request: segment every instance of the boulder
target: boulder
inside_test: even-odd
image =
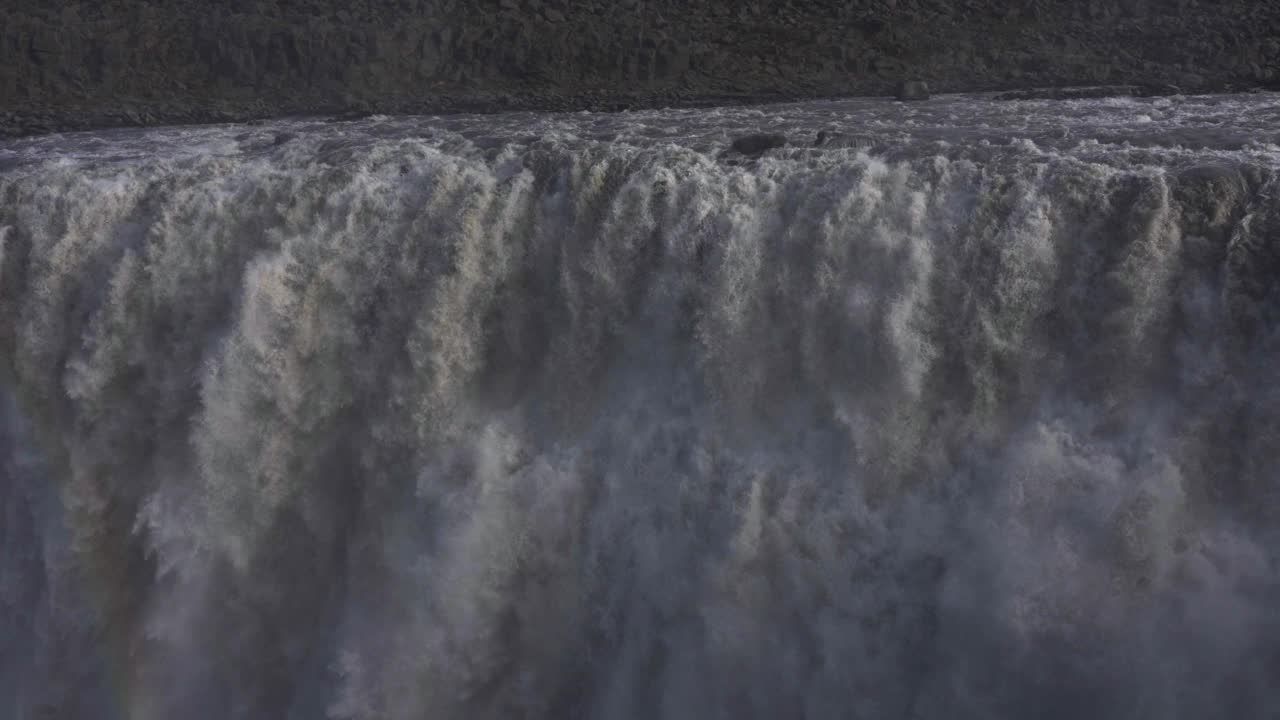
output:
[[[732,143],[730,148],[732,152],[750,156],[758,156],[769,150],[784,147],[788,143],[785,135],[779,134],[761,133],[738,137]]]
[[[896,96],[899,101],[917,101],[928,100],[930,97],[930,92],[927,84],[923,81],[914,80],[912,81],[904,81],[899,84],[897,91]]]

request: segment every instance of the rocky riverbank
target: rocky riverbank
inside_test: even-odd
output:
[[[525,109],[553,110],[602,109],[845,95],[888,95],[904,79],[922,79],[936,92],[1098,85],[1175,86],[1185,92],[1235,90],[1280,83],[1280,4],[1261,1],[1149,0],[853,0],[706,1],[664,0],[346,0],[111,0],[48,2],[5,0],[0,30],[0,136],[92,127],[245,120],[269,116]]]

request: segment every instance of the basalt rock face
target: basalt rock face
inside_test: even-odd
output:
[[[65,0],[2,0],[0,12],[0,132],[11,134],[81,124],[143,124],[345,111],[386,112],[535,107],[541,109],[615,108],[706,101],[853,94],[890,94],[902,79],[921,79],[938,92],[1081,84],[1172,84],[1188,92],[1268,85],[1280,81],[1280,5],[1262,0],[1209,3],[1202,0],[1017,0],[818,0],[800,1],[568,0]]]

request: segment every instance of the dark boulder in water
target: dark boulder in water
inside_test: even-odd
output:
[[[730,151],[744,155],[753,156],[758,156],[769,150],[780,148],[786,146],[788,141],[785,135],[773,133],[762,133],[743,136],[735,139],[731,144]]]
[[[930,92],[927,83],[920,81],[905,81],[899,84],[896,95],[897,99],[901,101],[917,101],[928,100],[930,97]]]

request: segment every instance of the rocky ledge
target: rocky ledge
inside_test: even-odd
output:
[[[604,109],[847,95],[893,95],[905,80],[925,83],[931,92],[1008,91],[1033,87],[1045,98],[1067,86],[1175,88],[1190,93],[1280,84],[1280,3],[1260,0],[792,0],[304,0],[5,0],[0,33],[0,136],[103,126],[241,120],[295,114]]]

